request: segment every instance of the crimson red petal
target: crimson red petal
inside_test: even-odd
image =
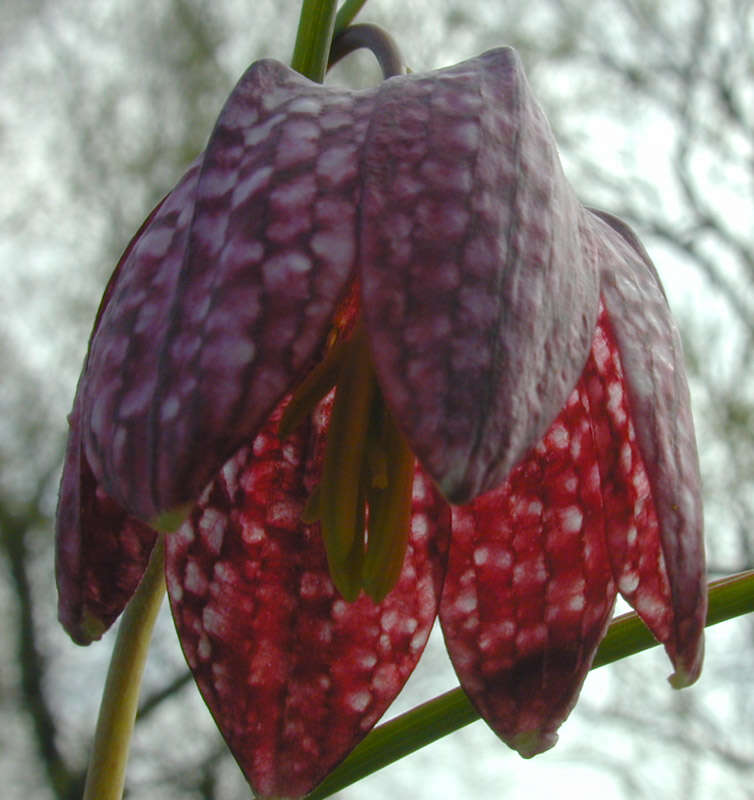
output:
[[[527,757],[553,746],[557,738],[554,732],[572,708],[612,611],[615,591],[605,539],[603,509],[598,464],[586,388],[581,380],[539,446],[515,469],[505,484],[465,506],[453,508],[452,543],[440,614],[448,649],[461,683],[482,716],[506,742]]]
[[[589,351],[599,303],[597,270],[594,250],[582,249],[579,224],[583,211],[563,175],[551,131],[530,90],[516,53],[502,48],[437,73],[394,78],[381,85],[365,149],[365,181],[361,220],[363,306],[375,366],[385,398],[418,458],[452,502],[463,503],[503,482],[514,465],[536,444],[565,403],[581,373]]]
[[[616,355],[614,365],[606,353],[602,378],[608,392],[609,430],[613,441],[605,446],[605,456],[612,462],[602,470],[618,487],[613,491],[620,499],[607,511],[612,520],[610,545],[620,589],[664,646],[675,667],[672,684],[679,687],[694,682],[702,669],[703,635],[707,605],[700,473],[680,338],[655,269],[633,232],[622,221],[598,211],[586,218],[598,241],[603,298],[610,324],[604,326],[606,344]]]
[[[249,447],[242,450],[225,465],[192,514],[190,522],[167,540],[168,591],[184,652],[210,710],[255,791],[262,796],[299,797],[313,788],[365,735],[394,698],[419,659],[435,616],[444,568],[450,510],[427,478],[419,474],[414,485],[415,505],[409,549],[398,585],[379,606],[363,595],[351,605],[340,598],[330,580],[318,525],[303,525],[299,516],[318,476],[328,411],[320,408],[311,431],[300,430],[282,444],[275,435],[277,421],[268,424]]]

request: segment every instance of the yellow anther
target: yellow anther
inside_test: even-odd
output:
[[[351,555],[356,531],[356,521],[363,513],[362,470],[371,408],[376,386],[376,381],[369,356],[365,332],[361,326],[357,326],[350,340],[339,372],[336,393],[327,438],[320,488],[320,517],[322,533],[330,564],[344,563]],[[356,538],[363,539],[363,532]]]
[[[386,488],[373,488],[368,492],[369,516],[367,548],[362,571],[362,579],[364,590],[376,603],[381,602],[398,581],[406,552],[411,521],[411,503],[415,462],[414,457],[405,439],[394,423],[388,411],[383,408],[382,450],[385,454],[388,472]]]
[[[367,487],[375,489],[385,489],[388,485],[388,457],[386,452],[379,439],[371,435],[368,440],[366,458],[367,458],[368,478]]]
[[[333,387],[337,387],[328,431],[320,483],[312,493],[301,516],[306,525],[319,521],[332,581],[347,601],[355,601],[362,589],[376,602],[380,602],[395,585],[400,574],[406,550],[410,525],[414,457],[383,402],[372,364],[366,334],[361,324],[357,324],[351,336],[334,344],[323,362],[312,371],[296,391],[282,418],[279,434],[284,439]]]
[[[328,565],[333,582],[344,599],[349,602],[355,601],[361,592],[362,586],[361,578],[364,559],[364,544],[363,535],[365,523],[365,503],[362,496],[357,505],[357,511],[354,526],[354,534],[350,548],[341,559],[341,553],[336,552],[331,548],[327,548]]]

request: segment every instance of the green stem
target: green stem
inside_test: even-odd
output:
[[[456,688],[429,701],[375,728],[347,758],[308,796],[306,800],[321,800],[432,742],[479,719],[478,714],[461,688]],[[597,668],[658,645],[658,643],[635,613],[629,613],[618,618],[612,623],[596,654],[592,667]],[[713,625],[754,611],[754,571],[748,571],[710,584],[707,625]]]
[[[350,24],[361,9],[365,4],[367,0],[346,0],[336,14],[334,29],[334,36],[341,32]]]
[[[325,76],[334,27],[337,1],[333,0],[303,0],[296,41],[291,62],[292,68],[311,80],[321,83]]]
[[[86,783],[83,800],[121,800],[125,781],[125,770],[137,706],[141,681],[153,626],[165,592],[164,567],[164,541],[162,535],[156,542],[146,571],[136,592],[129,603],[122,617],[103,693]]]

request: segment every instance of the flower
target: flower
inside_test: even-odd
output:
[[[254,789],[263,795],[301,796],[315,786],[376,722],[415,666],[438,611],[449,653],[464,688],[492,729],[527,757],[548,748],[576,698],[620,591],[670,654],[678,687],[699,675],[706,603],[698,464],[680,341],[655,269],[633,233],[616,218],[581,206],[562,173],[552,135],[512,49],[498,49],[446,70],[389,79],[374,90],[348,91],[315,85],[272,60],[254,63],[230,95],[204,153],[146,221],[120,260],[98,314],[74,405],[58,512],[58,576],[61,621],[78,643],[96,639],[117,617],[138,583],[159,528],[182,527],[167,536],[167,586],[181,645],[206,702]]]

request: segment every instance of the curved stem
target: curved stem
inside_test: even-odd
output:
[[[333,66],[346,56],[355,51],[362,48],[369,49],[377,59],[385,79],[405,73],[406,71],[402,56],[396,42],[388,32],[373,24],[359,24],[347,28],[337,34],[333,40],[329,58],[328,69]]]
[[[461,688],[455,688],[375,728],[347,758],[312,792],[307,796],[307,800],[321,800],[432,742],[479,719],[479,715]],[[611,625],[596,654],[591,668],[597,668],[658,645],[656,640],[634,612],[618,617]],[[728,577],[710,584],[707,626],[754,612],[754,570]]]
[[[120,800],[123,793],[126,765],[139,695],[141,681],[152,631],[165,591],[164,568],[164,538],[160,536],[154,546],[147,569],[136,592],[124,612],[118,632],[103,693],[86,783],[83,800]]]

